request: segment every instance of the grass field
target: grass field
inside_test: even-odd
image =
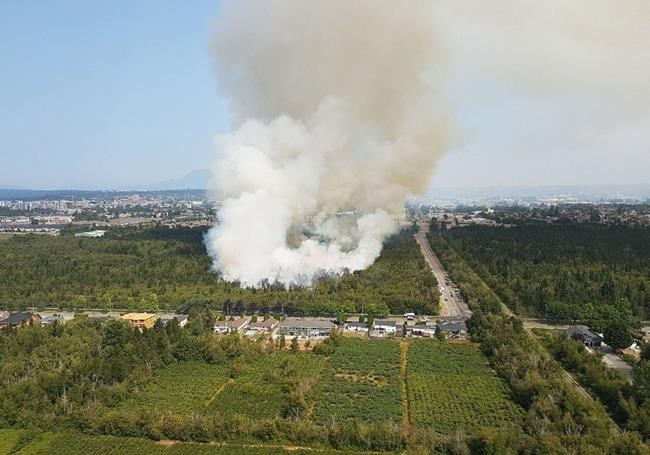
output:
[[[417,339],[410,342],[408,357],[408,387],[411,422],[417,426],[427,427],[439,433],[453,433],[460,429],[470,434],[484,428],[518,426],[522,416],[522,410],[510,400],[506,386],[490,370],[486,360],[474,345],[449,343]]]
[[[402,419],[400,384],[400,348],[397,340],[364,340],[356,338],[343,338],[335,353],[330,357],[321,377],[321,393],[313,414],[314,419],[323,422],[334,420],[358,419],[362,421],[388,421],[400,424]]]

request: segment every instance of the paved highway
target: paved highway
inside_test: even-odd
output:
[[[436,278],[441,289],[441,316],[451,318],[466,319],[471,316],[471,312],[466,304],[454,289],[454,285],[448,276],[439,260],[435,255],[428,242],[425,234],[428,229],[426,226],[421,226],[418,232],[415,236],[417,242],[420,246],[423,255]]]

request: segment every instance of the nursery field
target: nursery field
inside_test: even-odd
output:
[[[474,345],[468,344],[443,343],[430,340],[416,340],[410,342],[408,357],[408,387],[411,422],[417,426],[426,427],[438,433],[452,433],[460,429],[469,434],[484,428],[499,428],[519,425],[522,417],[522,410],[509,398],[507,388],[490,370],[487,361]]]
[[[173,364],[159,371],[153,381],[122,404],[123,408],[150,410],[180,415],[209,414],[240,415],[252,418],[269,418],[282,417],[287,395],[295,384],[308,378],[317,378],[325,362],[325,357],[317,356],[307,352],[292,353],[287,351],[275,351],[256,358],[222,365],[216,365],[192,361]]]
[[[366,340],[355,338],[343,338],[333,355],[328,359],[328,363],[321,377],[321,393],[313,413],[314,419],[323,422],[353,419],[364,421],[376,421],[400,423],[402,419],[399,364],[400,356],[399,343],[395,340]]]
[[[229,444],[164,443],[137,438],[106,436],[95,436],[72,432],[34,432],[23,430],[0,430],[0,455],[20,454],[25,455],[48,455],[52,454],[63,455],[95,454],[110,455],[136,454],[143,455],[281,455],[287,453],[286,449],[279,445],[270,444],[266,446],[259,445]],[[302,449],[292,447],[290,453],[297,455],[304,455],[314,453],[314,449]],[[331,455],[345,453],[340,451],[323,449],[316,452],[323,455]]]
[[[511,401],[507,387],[490,370],[486,360],[475,345],[413,339],[409,341],[405,387],[401,389],[400,366],[400,346],[397,340],[370,340],[344,336],[332,355],[328,357],[305,351],[275,351],[218,365],[201,362],[180,362],[160,370],[150,384],[123,403],[122,408],[146,409],[180,415],[238,415],[252,419],[272,419],[292,416],[291,399],[297,390],[304,399],[300,415],[320,424],[356,420],[364,422],[402,423],[405,409],[402,405],[405,389],[408,397],[408,418],[413,425],[442,434],[452,434],[459,429],[471,435],[484,428],[501,428],[519,425],[522,415],[520,408]]]
[[[256,359],[251,362],[243,362],[235,363],[231,368],[232,379],[228,381],[224,388],[211,402],[209,406],[209,411],[232,415],[238,414],[253,418],[271,418],[284,416],[287,396],[295,385],[311,378],[317,378],[325,362],[325,357],[314,355],[308,352],[297,352],[277,351]]]
[[[228,371],[225,366],[208,364],[204,362],[181,362],[169,366],[159,371],[156,375],[154,380],[139,392],[135,393],[121,405],[127,408],[143,409],[185,415],[204,413],[217,394],[222,390],[229,380]]]

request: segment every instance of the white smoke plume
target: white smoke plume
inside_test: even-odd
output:
[[[309,285],[317,274],[359,270],[370,266],[380,253],[384,238],[396,229],[391,214],[402,214],[405,198],[425,191],[447,140],[447,123],[437,91],[440,53],[436,46],[430,0],[413,0],[397,3],[393,0],[225,0],[222,5],[212,46],[220,92],[229,98],[236,124],[234,131],[218,138],[218,157],[213,170],[215,193],[223,203],[218,215],[219,223],[206,235],[206,245],[216,268],[226,280],[256,287],[263,280]]]

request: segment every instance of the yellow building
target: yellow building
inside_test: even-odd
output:
[[[124,320],[128,321],[132,327],[141,329],[142,328],[149,328],[153,327],[157,318],[156,314],[146,313],[129,313],[120,317]]]

